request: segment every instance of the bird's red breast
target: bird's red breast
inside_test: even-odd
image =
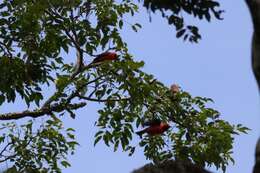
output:
[[[101,54],[96,57],[93,61],[93,63],[101,62],[104,61],[108,60],[112,61],[110,60],[115,60],[119,57],[118,56],[115,52],[105,52]]]
[[[162,123],[159,124],[161,125],[151,126],[147,128],[146,127],[146,132],[150,135],[156,135],[164,133],[164,132],[170,128],[169,124],[165,123],[162,122]]]
[[[151,125],[148,127],[140,131],[136,132],[136,134],[138,134],[141,138],[142,136],[142,134],[146,133],[151,136],[157,135],[161,135],[162,134],[170,128],[170,125],[168,123],[160,122],[159,124],[155,124]]]

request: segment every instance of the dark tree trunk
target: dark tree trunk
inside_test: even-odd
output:
[[[260,87],[260,0],[246,0],[246,2],[247,4],[252,18],[254,31],[253,35],[252,44],[252,67],[259,89]]]
[[[259,137],[257,144],[256,143],[255,154],[255,164],[253,169],[253,173],[260,173],[260,139]]]
[[[132,173],[210,173],[210,172],[201,167],[198,166],[188,162],[180,161],[175,161],[171,160],[157,165],[149,164],[146,165],[138,169],[133,171]]]

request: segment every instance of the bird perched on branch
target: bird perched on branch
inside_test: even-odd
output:
[[[180,92],[180,87],[176,84],[172,84],[174,85],[171,85],[170,89],[172,93],[172,94],[176,94],[176,93]]]
[[[92,63],[96,63],[106,61],[110,61],[115,60],[119,57],[118,56],[115,52],[104,52],[104,53],[97,55],[95,59],[94,59]]]
[[[142,137],[142,135],[146,133],[150,136],[159,135],[163,134],[166,131],[170,128],[170,125],[169,124],[165,122],[161,122],[161,121],[157,119],[152,121],[146,122],[143,124],[146,126],[150,126],[140,131],[136,132],[136,134],[140,136],[141,139]]]

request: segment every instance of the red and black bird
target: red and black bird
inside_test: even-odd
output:
[[[117,59],[118,57],[117,53],[113,52],[104,52],[104,53],[97,55],[95,59],[94,59],[92,63],[97,63],[105,61],[112,61]]]
[[[148,126],[148,127],[144,129],[137,132],[135,133],[140,136],[141,139],[142,137],[142,135],[146,133],[150,136],[159,135],[163,134],[166,131],[170,128],[170,125],[168,123],[164,122],[163,122],[160,120],[157,119],[152,121],[146,122],[145,121],[144,126]]]

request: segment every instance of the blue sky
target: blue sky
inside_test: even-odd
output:
[[[143,28],[137,34],[127,29],[122,33],[129,46],[129,50],[134,56],[136,60],[144,60],[146,63],[143,71],[154,74],[156,78],[169,86],[173,83],[177,83],[185,90],[189,92],[194,96],[203,96],[212,98],[215,102],[214,107],[222,113],[222,118],[236,124],[241,123],[252,129],[248,135],[236,136],[233,155],[236,162],[235,165],[228,166],[227,173],[244,172],[251,172],[254,160],[254,151],[255,143],[259,135],[260,105],[259,100],[259,96],[256,84],[251,68],[250,47],[252,31],[252,26],[250,17],[244,1],[227,1],[221,0],[221,7],[225,10],[223,21],[203,22],[198,23],[203,37],[199,44],[191,44],[175,38],[175,33],[174,28],[170,27],[159,15],[153,15],[151,24],[146,12],[142,7],[139,14],[133,19],[126,19],[132,22],[138,22],[143,24]],[[111,148],[106,147],[103,143],[99,143],[96,147],[93,147],[93,137],[95,133],[95,129],[93,129],[93,123],[98,116],[96,112],[97,108],[95,104],[91,104],[85,109],[79,111],[76,121],[69,123],[77,128],[78,138],[81,144],[75,155],[71,157],[72,167],[65,170],[64,173],[77,172],[86,172],[99,173],[103,172],[118,173],[130,173],[133,169],[141,166],[148,162],[143,155],[142,150],[138,149],[132,157],[128,157],[126,153],[118,152],[114,153]],[[221,172],[220,170],[216,171],[213,167],[209,169],[215,172]],[[191,19],[190,22],[198,22]]]
[[[260,106],[258,90],[251,70],[250,47],[252,31],[252,26],[250,17],[246,6],[243,0],[231,1],[220,0],[221,6],[225,11],[223,21],[214,20],[210,23],[191,20],[189,21],[198,24],[203,38],[199,44],[191,44],[175,38],[175,33],[174,28],[168,26],[167,22],[158,15],[152,15],[152,23],[150,23],[148,15],[142,7],[140,13],[133,19],[125,19],[130,22],[140,22],[144,27],[136,34],[128,28],[122,32],[124,39],[128,42],[129,50],[134,56],[136,60],[144,60],[146,64],[143,70],[149,73],[154,74],[157,79],[169,86],[173,83],[179,84],[183,90],[190,92],[194,96],[203,96],[212,98],[216,103],[212,106],[222,113],[222,118],[232,123],[236,124],[241,123],[252,129],[248,135],[236,136],[233,155],[236,162],[235,165],[228,166],[227,173],[248,173],[252,170],[254,159],[254,149],[256,141],[259,135]],[[76,154],[70,157],[72,167],[64,170],[64,173],[81,172],[101,173],[105,172],[112,173],[130,173],[133,169],[141,166],[148,162],[143,155],[142,149],[138,149],[132,157],[128,157],[127,153],[119,152],[113,152],[112,148],[106,147],[103,143],[99,143],[96,147],[93,146],[94,136],[97,129],[93,128],[94,123],[98,116],[96,111],[100,105],[90,103],[86,108],[79,110],[75,121],[65,120],[66,126],[74,127],[77,131],[77,137],[81,145],[76,152]],[[213,167],[209,169],[215,172],[221,172],[220,170],[216,171]]]

